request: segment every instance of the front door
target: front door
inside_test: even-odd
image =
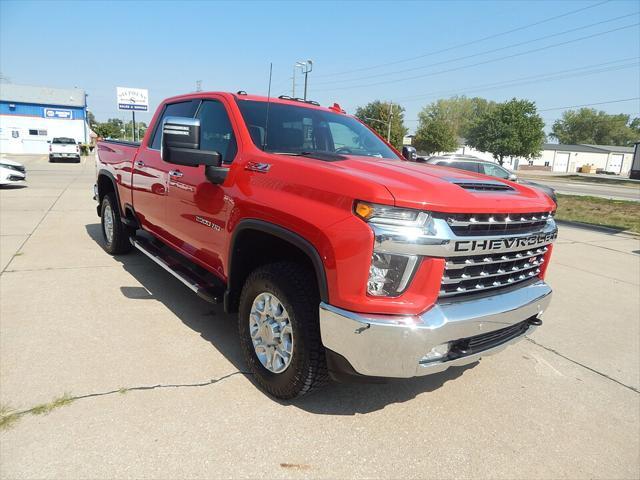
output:
[[[193,117],[200,102],[194,100],[166,105],[154,128],[154,132],[148,144],[141,147],[134,161],[132,183],[132,194],[135,211],[144,228],[149,231],[165,239],[168,235],[166,209],[166,199],[168,192],[169,170],[173,167],[161,159],[160,150],[162,135],[162,124],[165,117],[172,116]]]
[[[184,252],[202,262],[212,269],[223,273],[223,267],[220,255],[224,246],[224,232],[232,205],[228,202],[224,186],[211,183],[205,176],[205,166],[192,167],[172,164],[169,174],[169,184],[167,210],[167,218],[178,238],[172,240]],[[221,100],[203,100],[196,115],[200,120],[200,150],[220,152],[224,164],[230,165],[237,153],[236,138],[225,106]]]

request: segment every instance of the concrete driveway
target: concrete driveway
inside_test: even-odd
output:
[[[562,227],[548,278],[556,294],[542,326],[531,337],[471,367],[455,369],[433,376],[381,385],[335,385],[293,403],[279,403],[261,393],[243,372],[234,319],[201,299],[141,254],[113,258],[102,251],[100,229],[91,195],[94,163],[48,165],[44,158],[27,159],[29,187],[0,191],[1,274],[0,281],[0,402],[4,408],[20,411],[43,405],[0,430],[0,477],[5,478],[352,478],[638,478],[640,474],[640,239],[609,232]]]

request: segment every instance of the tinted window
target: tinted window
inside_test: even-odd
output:
[[[509,179],[510,173],[506,170],[497,165],[487,164],[482,164],[481,167],[483,169],[483,173],[486,175],[492,176],[504,179]]]
[[[74,144],[76,143],[74,139],[70,138],[62,137],[57,137],[59,138],[54,138],[52,142],[54,144]]]
[[[472,162],[459,162],[456,161],[452,162],[442,162],[438,163],[438,165],[465,170],[476,173],[479,173],[477,164]]]
[[[219,152],[222,156],[223,162],[228,163],[232,162],[237,150],[236,142],[232,127],[227,113],[223,104],[217,101],[204,101],[202,104],[197,116],[200,120],[200,149]]]
[[[238,104],[254,143],[257,147],[271,152],[301,154],[302,153],[342,154],[394,159],[398,159],[397,155],[382,141],[365,126],[353,117],[314,108],[278,103],[270,103],[269,110],[268,132],[265,132],[266,126],[267,102],[238,99]]]
[[[154,127],[154,136],[150,148],[156,149],[160,149],[162,136],[161,131],[157,126],[161,125],[165,117],[170,116],[188,117],[192,119],[201,100],[191,100],[191,101],[176,103],[166,105],[164,110],[156,125]]]

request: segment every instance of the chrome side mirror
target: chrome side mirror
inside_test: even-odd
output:
[[[517,175],[512,173],[512,174],[509,175],[508,180],[515,182],[517,182],[518,178]]]

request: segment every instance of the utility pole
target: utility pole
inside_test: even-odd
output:
[[[389,104],[388,129],[387,134],[387,142],[390,143],[391,127],[393,110],[392,112],[393,103],[391,101]]]
[[[292,86],[292,98],[295,98],[296,78],[296,68],[300,66],[300,62],[296,62],[293,67]]]

